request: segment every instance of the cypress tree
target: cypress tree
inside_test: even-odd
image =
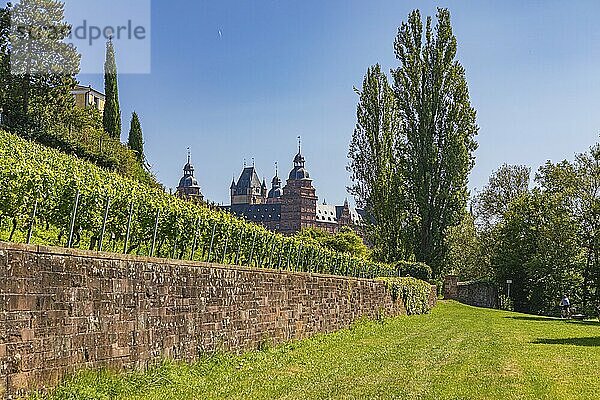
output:
[[[137,159],[142,162],[144,158],[143,141],[143,135],[139,118],[136,112],[133,112],[131,120],[130,129],[128,139],[128,144],[131,150],[135,151]]]
[[[109,134],[109,136],[119,141],[121,134],[121,116],[119,102],[117,74],[117,70],[114,47],[111,39],[108,40],[106,48],[106,57],[104,69],[105,90],[106,100],[103,116],[103,124],[105,132]]]

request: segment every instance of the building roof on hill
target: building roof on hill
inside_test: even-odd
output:
[[[84,94],[90,92],[91,92],[99,97],[104,98],[105,98],[105,94],[95,89],[90,86],[76,85],[74,89],[70,92],[76,94]]]
[[[335,206],[336,205],[317,204],[316,213],[316,221],[322,223],[328,223],[337,224],[339,219],[342,215],[346,206],[347,205]],[[352,207],[348,207],[351,219],[353,224],[358,225],[362,224],[363,216],[363,210],[357,209]]]

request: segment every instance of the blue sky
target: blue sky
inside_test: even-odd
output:
[[[459,45],[458,57],[466,70],[472,101],[478,113],[480,131],[476,165],[470,177],[470,189],[484,186],[490,173],[504,162],[526,164],[536,168],[549,159],[555,161],[575,156],[597,141],[600,123],[600,29],[597,25],[600,1],[417,1],[379,0],[359,1],[339,0],[173,1],[154,0],[152,4],[152,73],[120,76],[120,93],[125,139],[132,110],[138,112],[142,121],[148,157],[158,178],[168,187],[176,187],[186,156],[186,147],[191,146],[196,173],[206,197],[226,204],[232,175],[239,176],[244,160],[255,158],[258,171],[270,184],[276,160],[286,176],[296,150],[296,136],[302,135],[304,153],[320,199],[339,204],[348,196],[347,148],[355,123],[356,96],[352,86],[359,87],[367,67],[378,62],[388,71],[397,66],[392,45],[398,27],[413,8],[419,8],[423,14],[434,15],[437,6],[449,7]],[[101,75],[81,75],[80,82],[103,88]]]

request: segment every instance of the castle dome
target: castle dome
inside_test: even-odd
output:
[[[294,169],[290,172],[289,177],[290,180],[299,180],[310,179],[310,175],[308,171],[303,167],[294,167]]]
[[[179,183],[178,188],[194,188],[199,187],[199,184],[196,178],[192,175],[187,175],[181,178]]]
[[[282,188],[278,187],[275,187],[271,189],[268,194],[268,198],[271,199],[279,198],[283,196],[283,192]]]
[[[276,172],[275,170],[275,175],[272,180],[272,187],[268,193],[268,198],[270,199],[274,199],[279,198],[283,196],[283,191],[281,187],[282,182],[278,175],[278,172],[277,163],[275,164]]]
[[[180,193],[189,194],[200,194],[200,186],[197,179],[194,176],[194,168],[191,162],[191,155],[188,149],[188,157],[187,162],[183,168],[184,174],[180,180],[177,189]]]
[[[305,167],[305,159],[301,152],[301,143],[299,137],[298,152],[294,158],[293,162],[294,166],[293,170],[289,173],[289,180],[301,180],[310,179],[310,175],[308,171]]]

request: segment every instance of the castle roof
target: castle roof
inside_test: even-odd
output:
[[[335,205],[317,204],[316,211],[316,221],[320,223],[328,223],[337,224],[339,219],[342,215],[344,213],[344,209],[347,207],[353,224],[357,225],[361,225],[363,220],[363,211],[359,209],[353,208],[348,206],[347,202],[343,205],[337,206]]]
[[[278,171],[277,164],[276,162],[276,170],[275,175],[272,180],[272,187],[268,193],[268,198],[273,199],[275,198],[279,198],[283,196],[283,191],[281,187],[281,180],[278,175]]]
[[[183,169],[184,175],[179,182],[178,189],[189,188],[200,188],[199,184],[197,180],[194,176],[194,168],[191,162],[191,156],[188,152],[188,158],[186,163]]]
[[[238,193],[245,193],[248,189],[257,188],[261,188],[262,185],[254,166],[249,167],[245,167],[240,176],[236,185],[236,189]]]
[[[305,167],[305,159],[301,152],[301,143],[299,138],[298,152],[294,158],[293,165],[294,163],[294,168],[290,173],[288,179],[291,180],[306,180],[310,179],[310,175],[308,171]]]

